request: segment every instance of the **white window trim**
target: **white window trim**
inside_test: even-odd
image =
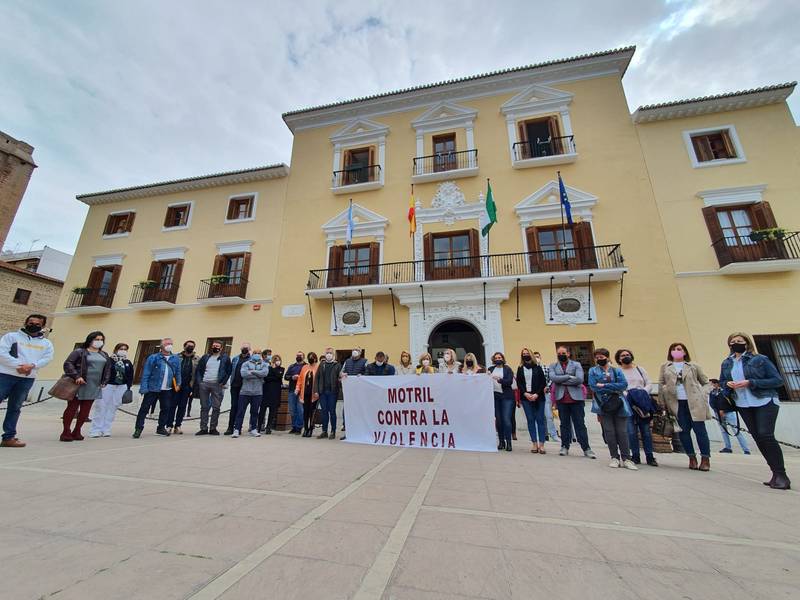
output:
[[[177,247],[171,248],[155,249],[151,250],[153,260],[158,262],[182,259],[185,259],[185,255],[188,250],[188,247]]]
[[[697,192],[696,196],[703,200],[704,207],[734,206],[739,205],[756,204],[763,201],[763,192],[767,189],[767,184],[758,184],[758,185],[724,188],[701,191]]]
[[[102,239],[114,239],[128,237],[131,232],[127,231],[123,233],[111,234],[102,234]],[[128,209],[126,210],[119,210],[112,212],[107,215],[106,221],[107,223],[108,217],[125,214],[135,214],[137,210],[133,209]],[[105,229],[105,222],[103,226]]]
[[[740,164],[747,162],[746,156],[743,150],[741,143],[734,125],[730,124],[700,129],[684,130],[682,134],[690,159],[693,168],[705,168],[726,165]],[[737,154],[736,158],[724,159],[719,159],[702,162],[698,161],[691,139],[693,135],[699,135],[717,132],[726,131]]]
[[[259,194],[258,192],[244,192],[235,194],[229,196],[225,205],[225,215],[224,224],[242,223],[255,221]],[[253,204],[252,213],[250,217],[242,219],[228,219],[227,216],[231,200],[238,198],[248,197],[246,196],[253,196]]]
[[[380,168],[378,179],[375,181],[343,186],[335,186],[332,181],[331,190],[336,194],[341,194],[375,189],[383,187],[385,179],[385,170],[386,166],[385,155],[386,137],[389,132],[389,127],[377,122],[362,118],[353,120],[329,138],[334,146],[332,173],[342,169],[344,151],[349,149],[376,145],[377,151],[376,161]]]
[[[252,247],[255,242],[252,240],[239,240],[241,241],[221,242],[216,243],[217,251],[217,255],[231,255],[251,252]]]
[[[194,210],[194,202],[195,201],[191,200],[186,201],[171,203],[167,205],[167,212],[170,208],[180,206],[189,206],[189,212],[186,224],[178,226],[168,227],[162,225],[162,232],[167,232],[185,230],[190,228]]]
[[[92,257],[94,267],[115,266],[122,265],[124,259],[126,255],[122,253],[115,254],[101,255]]]

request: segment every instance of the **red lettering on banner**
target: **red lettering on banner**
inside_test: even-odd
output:
[[[414,446],[416,437],[416,433],[414,431],[410,431],[412,432],[409,432],[409,444],[410,446]]]
[[[449,421],[446,409],[442,409],[442,413],[441,422],[442,425],[449,425]]]
[[[415,426],[418,425],[417,418],[417,411],[411,409],[410,414],[410,424]]]
[[[397,398],[397,392],[398,390],[390,388],[387,390],[388,398],[388,402],[391,403],[395,403],[398,401]]]
[[[425,447],[427,447],[428,443],[428,432],[423,431],[421,432],[420,433],[420,446]]]
[[[419,402],[423,401],[421,399],[424,391],[419,388],[415,388],[414,390],[415,402],[419,403]]]
[[[449,433],[448,444],[448,448],[455,448],[455,442],[453,433]]]
[[[423,409],[419,414],[419,425],[422,426],[427,426],[428,422],[425,411]]]
[[[389,443],[392,445],[396,445],[397,443],[397,432],[391,432],[389,440]]]

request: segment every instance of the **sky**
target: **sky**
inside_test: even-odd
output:
[[[35,147],[36,168],[5,247],[19,252],[46,245],[72,253],[76,245],[88,207],[74,199],[77,194],[281,162],[289,163],[292,138],[280,116],[285,111],[474,74],[635,44],[637,51],[623,81],[631,112],[639,105],[750,88],[800,79],[800,2],[785,0],[596,0],[448,1],[295,0],[288,2],[249,0],[0,0],[0,82],[0,130]],[[800,113],[799,91],[788,100],[796,121]]]

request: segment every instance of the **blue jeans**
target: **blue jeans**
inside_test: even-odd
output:
[[[241,394],[238,398],[238,409],[233,429],[241,431],[244,420],[244,415],[249,405],[250,411],[249,430],[258,430],[258,417],[260,406],[262,399],[262,395],[247,395]]]
[[[328,425],[330,421],[330,431],[335,434],[336,428],[336,414],[337,392],[335,391],[320,392],[319,405],[321,413],[322,431],[324,433],[328,431]]]
[[[545,403],[544,414],[549,435],[552,440],[557,441],[559,440],[559,435],[555,425],[552,409],[552,403],[551,394],[547,393],[545,395]]]
[[[731,438],[722,422],[720,420],[719,426],[725,448],[731,451]],[[736,412],[729,412],[725,414],[724,421],[735,431],[737,421]],[[750,452],[746,439],[743,432],[739,431],[736,438],[743,452]]]
[[[521,402],[527,421],[528,429],[532,443],[544,444],[547,432],[545,422],[545,399],[540,399],[534,402],[529,401],[523,398]]]
[[[512,426],[511,417],[515,407],[515,403],[513,397],[508,397],[498,393],[494,393],[496,427],[499,440],[510,444],[512,440]]]
[[[158,392],[146,392],[139,409],[135,425],[135,429],[140,430],[144,430],[145,419],[149,411],[154,408],[157,401],[159,404],[158,429],[166,428],[169,420],[169,411],[173,401],[174,392],[171,390],[162,390]]]
[[[687,400],[678,400],[678,409],[677,420],[681,430],[679,437],[685,452],[688,456],[692,456],[696,455],[690,432],[694,431],[702,458],[703,457],[710,457],[710,444],[706,427],[705,421],[694,421],[693,422]]]
[[[302,404],[299,398],[295,392],[291,391],[288,394],[288,405],[291,418],[291,425],[293,429],[302,430],[303,426],[303,413]]]
[[[0,400],[8,400],[7,410],[3,423],[3,430],[2,439],[7,440],[16,438],[16,428],[21,411],[21,407],[25,400],[34,382],[34,378],[20,377],[7,374],[0,374]]]
[[[633,415],[628,421],[628,433],[630,449],[634,462],[640,462],[639,432],[641,433],[642,443],[646,459],[649,461],[654,458],[654,453],[652,435],[650,424],[650,419],[643,420]]]

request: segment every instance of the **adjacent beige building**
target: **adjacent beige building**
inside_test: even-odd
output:
[[[11,226],[33,171],[36,166],[32,157],[34,148],[25,142],[14,138],[0,130],[0,249],[5,243]]]

